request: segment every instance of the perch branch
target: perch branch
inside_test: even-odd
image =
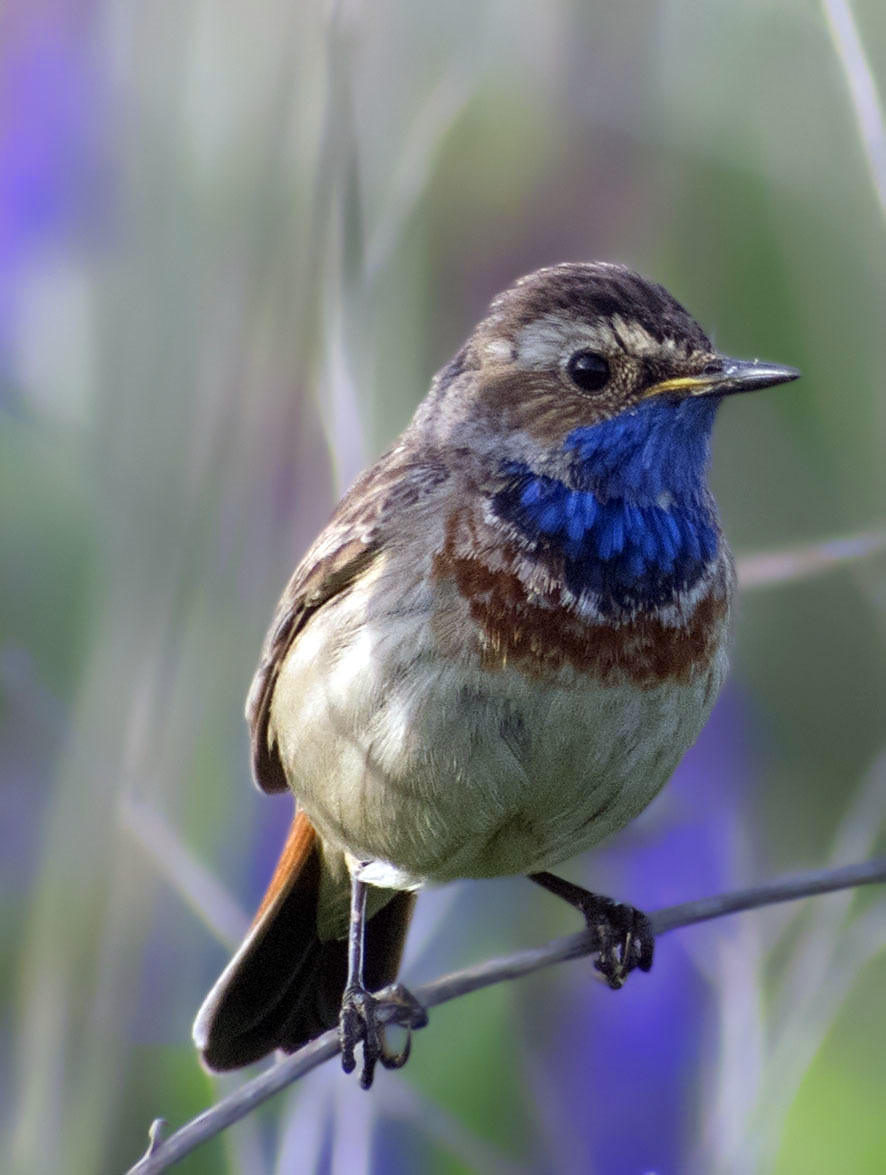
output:
[[[152,1126],[151,1143],[146,1154],[126,1175],[156,1175],[172,1166],[203,1142],[215,1136],[275,1094],[339,1052],[338,1032],[333,1029],[316,1038],[297,1052],[269,1068],[165,1138]],[[886,858],[868,862],[826,870],[809,871],[761,885],[665,908],[649,915],[655,935],[738,912],[862,885],[886,882]],[[430,1008],[489,986],[516,979],[549,966],[593,953],[594,940],[586,930],[545,944],[458,971],[414,989],[414,994],[423,1006]],[[388,1022],[397,1014],[390,1011]]]

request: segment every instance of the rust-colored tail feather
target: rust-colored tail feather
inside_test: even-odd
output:
[[[193,1035],[205,1063],[212,1070],[228,1070],[254,1062],[278,1048],[291,1052],[336,1023],[347,976],[347,939],[320,940],[317,928],[318,899],[323,861],[316,833],[304,813],[299,811],[294,820],[274,875],[244,942],[207,997],[196,1018]],[[414,894],[398,892],[366,923],[366,986],[373,991],[395,980],[414,902]]]

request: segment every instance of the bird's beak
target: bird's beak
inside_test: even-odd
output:
[[[643,398],[671,393],[689,397],[722,396],[751,391],[793,381],[802,374],[798,369],[787,366],[764,363],[758,360],[748,361],[722,357],[719,369],[712,368],[696,375],[672,378],[658,383],[647,389]]]

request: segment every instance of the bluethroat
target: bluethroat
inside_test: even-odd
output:
[[[794,380],[796,369],[723,357],[690,315],[663,287],[618,264],[567,263],[530,274],[498,297],[462,349],[438,375],[401,438],[354,484],[296,570],[277,609],[247,703],[255,780],[266,793],[293,791],[298,806],[283,853],[248,936],[203,1003],[193,1033],[206,1065],[219,1071],[245,1065],[278,1048],[291,1052],[320,1031],[339,1023],[345,1071],[354,1069],[356,1044],[363,1042],[363,1085],[370,1085],[376,1063],[398,1068],[409,1054],[388,1049],[372,993],[394,981],[417,889],[425,884],[521,873],[579,908],[596,939],[597,966],[613,988],[652,964],[653,938],[644,914],[561,880],[548,870],[627,824],[650,803],[702,729],[726,674],[734,568],[706,477],[713,418],[723,397]],[[399,985],[388,991],[402,1022],[417,1028],[425,1014]]]

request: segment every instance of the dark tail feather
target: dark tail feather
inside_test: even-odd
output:
[[[315,832],[303,812],[298,812],[272,880],[248,936],[207,997],[196,1018],[192,1035],[206,1065],[213,1070],[227,1070],[253,1063],[279,1047],[290,1053],[313,1037],[336,1024],[347,975],[347,939],[321,941],[316,930],[322,859]],[[414,894],[399,892],[368,921],[366,932],[366,984],[372,991],[395,980],[414,901]]]

